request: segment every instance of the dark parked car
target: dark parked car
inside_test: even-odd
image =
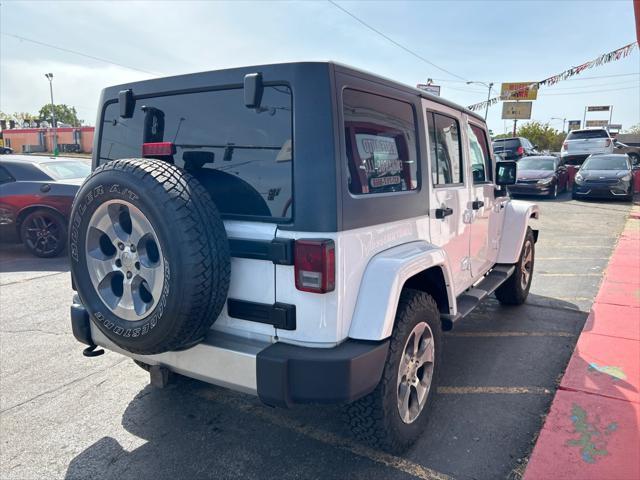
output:
[[[90,167],[80,160],[62,157],[55,158],[47,157],[36,157],[21,155],[7,155],[0,158],[0,237],[4,242],[11,241],[23,242],[32,254],[42,257],[54,257],[62,252],[66,243],[67,223],[74,197],[84,179],[90,172]]]
[[[0,147],[0,154],[11,154],[13,153],[13,149],[9,147],[3,146],[4,147]]]
[[[575,176],[572,197],[577,198],[619,198],[631,200],[633,196],[633,170],[628,154],[602,154],[600,155],[592,155],[587,158]]]
[[[514,137],[512,138],[503,138],[494,140],[492,145],[494,153],[499,155],[506,160],[513,160],[517,161],[526,156],[535,155],[540,154],[537,150],[537,145],[533,145],[529,140],[523,137]]]
[[[558,193],[567,190],[568,180],[568,174],[567,169],[563,162],[560,158],[552,156],[533,156],[524,158],[518,162],[517,183],[508,187],[510,194],[533,195],[538,195],[549,196],[553,198],[557,197]]]

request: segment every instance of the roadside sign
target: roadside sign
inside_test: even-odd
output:
[[[536,100],[538,89],[536,82],[516,82],[514,83],[501,83],[501,97],[506,97],[509,92],[508,100]]]
[[[531,119],[532,104],[531,100],[526,102],[504,102],[502,112],[502,119]]]
[[[609,125],[609,121],[607,120],[586,120],[586,127],[605,127]]]
[[[417,84],[417,88],[421,90],[425,91],[433,95],[440,96],[440,88],[442,88],[438,85],[430,84]]]
[[[609,124],[608,123],[607,128],[615,130],[621,130],[622,128],[622,124]]]
[[[581,121],[579,120],[569,120],[568,123],[568,131],[570,131],[580,129],[581,123]]]
[[[588,112],[594,112],[605,111],[609,111],[610,107],[611,106],[588,106],[587,109]]]

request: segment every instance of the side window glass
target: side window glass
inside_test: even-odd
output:
[[[343,96],[344,126],[346,150],[349,172],[349,191],[354,194],[387,193],[414,190],[418,188],[417,147],[417,139],[414,109],[409,103],[355,90],[345,89]]]
[[[441,114],[433,112],[427,112],[427,117],[431,155],[431,169],[432,183],[436,185],[459,184],[464,183],[463,172],[463,168],[459,130],[459,124],[457,120],[451,117]]]
[[[489,152],[489,148],[485,132],[482,128],[472,124],[468,131],[470,147],[470,156],[472,175],[474,183],[483,183],[491,180],[491,160]]]
[[[0,184],[8,183],[14,181],[14,179],[4,167],[0,166]]]

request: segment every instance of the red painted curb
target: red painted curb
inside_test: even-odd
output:
[[[601,286],[560,385],[525,472],[525,480],[640,480],[640,234],[634,220],[627,223],[609,263]],[[634,208],[629,219],[640,219],[640,211]]]

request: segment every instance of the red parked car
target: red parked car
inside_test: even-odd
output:
[[[40,257],[53,257],[58,255],[65,249],[67,226],[73,200],[83,180],[90,172],[90,165],[76,159],[65,157],[41,157],[22,155],[3,155],[0,159],[0,239],[4,242],[23,242],[31,253]]]

